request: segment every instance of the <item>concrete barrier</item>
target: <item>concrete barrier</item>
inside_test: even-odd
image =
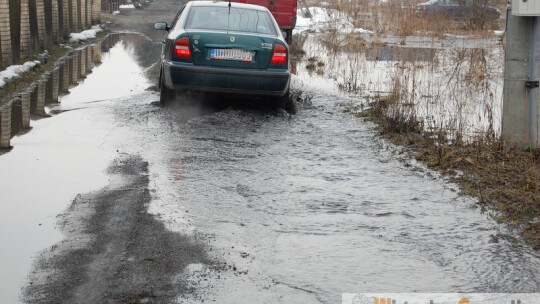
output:
[[[13,135],[17,134],[21,131],[22,127],[21,116],[22,111],[21,107],[21,103],[20,99],[17,98],[12,101],[11,110],[11,137],[13,137]]]
[[[0,68],[4,68],[12,64],[11,42],[10,23],[9,4],[8,0],[0,0],[0,49],[1,53],[0,60]]]
[[[30,128],[30,117],[31,111],[30,107],[31,97],[31,93],[30,91],[26,91],[20,94],[21,106],[21,120],[22,128],[26,129]]]
[[[58,0],[51,0],[52,2],[51,7],[52,5],[52,41],[53,43],[57,43],[60,41],[60,37],[59,32],[60,31],[59,26],[59,9]]]
[[[60,74],[60,68],[58,67],[54,69],[52,73],[52,102],[58,102],[58,98],[60,86],[60,78],[59,80]]]
[[[93,53],[93,48],[92,46],[88,46],[87,49],[87,53],[86,51],[87,57],[87,61],[86,59],[87,66],[86,64],[87,73],[91,71],[93,69],[93,65],[92,60],[93,56],[92,51]]]
[[[7,149],[5,148],[10,148],[10,140],[12,135],[11,130],[11,102],[10,102],[6,104],[0,110],[0,148]]]
[[[37,86],[37,95],[36,106],[35,111],[32,113],[39,116],[45,116],[45,103],[46,85],[46,81],[42,80],[39,80]]]
[[[63,69],[62,76],[63,74],[62,81],[62,92],[64,93],[68,93],[69,91],[69,86],[71,82],[70,62],[69,58],[68,60],[67,58],[63,63],[62,65]]]
[[[96,63],[101,63],[102,61],[101,44],[96,44],[91,48],[93,49],[92,53],[93,61]]]
[[[86,48],[84,48],[84,49],[80,51],[80,61],[81,59],[80,68],[80,73],[81,77],[85,78],[87,72],[86,61],[87,56],[86,53]]]
[[[86,8],[87,8],[86,4],[86,0],[79,0],[80,10],[80,16],[81,28],[87,28],[86,13]]]
[[[85,27],[88,28],[92,26],[92,5],[91,0],[86,0],[86,22]]]
[[[63,23],[63,35],[62,35],[64,39],[68,39],[69,37],[71,27],[70,26],[70,6],[67,0],[62,0],[62,5]]]
[[[37,0],[36,3],[37,26],[38,40],[38,44],[41,50],[45,47],[45,15],[44,2],[40,0]]]
[[[78,12],[78,1],[76,0],[71,0],[71,30],[73,31],[77,31],[77,33],[80,29],[79,25]]]
[[[20,34],[20,58],[24,60],[26,58],[30,55],[30,41],[31,37],[30,28],[29,0],[21,0],[20,4],[21,6],[20,29],[21,33]]]
[[[72,71],[71,79],[71,84],[73,85],[78,83],[79,76],[78,72],[79,68],[79,57],[78,53],[74,53],[71,59],[71,73]]]
[[[92,24],[100,24],[101,22],[101,0],[93,0],[91,5],[92,9],[91,18]]]

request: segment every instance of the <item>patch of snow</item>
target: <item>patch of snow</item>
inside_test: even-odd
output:
[[[13,65],[8,67],[3,71],[0,72],[0,88],[4,86],[13,79],[18,77],[22,74],[28,71],[32,68],[40,64],[40,61],[36,60],[32,61],[28,61],[21,65]]]
[[[111,14],[116,15],[120,14],[120,11],[115,11]]]
[[[132,4],[126,4],[124,5],[120,5],[119,8],[122,9],[135,9],[135,6]]]
[[[501,36],[505,34],[505,31],[503,30],[495,30],[494,33],[496,36]]]
[[[374,34],[374,32],[370,30],[368,30],[361,28],[354,28],[352,32],[356,33],[367,34]]]
[[[344,33],[352,33],[373,34],[373,32],[369,30],[361,28],[356,28],[353,24],[353,19],[346,13],[335,9],[318,7],[310,7],[309,10],[313,18],[308,18],[304,17],[303,11],[299,9],[297,12],[297,21],[295,29],[296,33],[307,31],[316,32],[323,32],[329,29],[335,29],[339,32]]]
[[[71,33],[70,36],[70,42],[74,42],[77,41],[90,39],[95,38],[97,33],[102,31],[102,29],[98,26],[100,25],[96,25],[91,28],[91,29],[83,31],[79,33]]]

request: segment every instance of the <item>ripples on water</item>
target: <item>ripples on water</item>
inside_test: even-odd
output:
[[[129,104],[123,103],[115,108],[120,134],[131,134],[119,140],[124,150],[140,154],[151,163],[151,174],[155,199],[150,210],[163,218],[171,229],[187,233],[197,232],[206,239],[215,256],[238,269],[230,274],[210,274],[210,281],[203,297],[225,303],[279,302],[283,303],[340,302],[342,292],[535,292],[539,285],[539,257],[515,235],[493,221],[474,207],[475,200],[457,195],[452,186],[420,166],[413,170],[401,160],[395,149],[377,137],[371,125],[343,112],[337,105],[343,101],[342,97],[314,91],[311,106],[299,104],[297,114],[292,115],[279,111],[243,106],[207,108],[197,102],[161,109],[149,104],[149,100],[157,100],[157,94],[148,92],[140,95]]]

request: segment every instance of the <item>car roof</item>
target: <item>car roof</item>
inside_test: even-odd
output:
[[[228,1],[189,1],[188,5],[200,7],[200,6],[211,7],[228,7],[229,3]],[[232,7],[249,9],[256,10],[264,11],[268,11],[269,10],[265,7],[257,5],[249,4],[234,2],[230,2]]]

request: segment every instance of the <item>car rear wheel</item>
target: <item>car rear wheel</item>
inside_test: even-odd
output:
[[[175,91],[167,88],[164,83],[163,75],[161,71],[160,76],[159,82],[160,92],[160,103],[162,106],[167,104],[175,99]]]
[[[283,109],[289,113],[294,114],[296,113],[296,109],[293,101],[290,95],[290,91],[288,89],[287,91],[283,96],[279,97],[276,98],[276,106]]]
[[[287,30],[285,31],[286,33],[286,40],[287,44],[291,44],[293,39],[291,38],[293,38],[292,35],[293,37],[292,28],[291,30]]]

